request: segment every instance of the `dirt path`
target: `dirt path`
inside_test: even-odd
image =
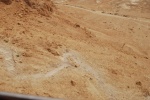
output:
[[[96,35],[97,37],[102,39],[107,40],[114,42],[117,42],[118,40],[110,36],[109,36],[102,32],[94,30],[90,28],[87,29],[90,31],[96,33]],[[123,43],[122,42],[122,44],[123,44]]]
[[[100,90],[101,88],[103,92],[107,95],[108,99],[113,98],[115,98],[118,94],[117,90],[118,91],[115,87],[114,87],[109,84],[105,81],[103,73],[99,73],[93,68],[82,59],[80,58],[82,58],[81,55],[80,55],[76,52],[75,51],[71,51],[70,53],[69,51],[69,54],[71,58],[70,58],[73,63],[76,63],[74,64],[81,66],[77,69],[79,70],[86,71],[84,72],[89,73],[94,76],[94,77],[98,82]]]
[[[44,76],[49,77],[50,77],[58,73],[65,68],[69,67],[70,65],[70,63],[68,61],[68,57],[72,55],[71,54],[67,52],[68,53],[64,53],[62,56],[61,58],[60,56],[60,58],[62,62],[61,61],[60,67],[57,68],[49,72]]]
[[[0,45],[0,55],[1,53],[4,59],[4,65],[10,73],[14,72],[15,70],[15,63],[13,57],[13,52],[9,47],[2,45]]]
[[[131,20],[138,21],[136,23],[141,22],[150,23],[150,20],[142,19],[137,19],[129,17],[125,17],[117,15],[113,15],[105,13],[103,13],[100,11],[95,11],[88,9],[76,6],[70,5],[64,5],[66,4],[62,5],[65,6],[78,9],[86,11],[94,14],[98,14],[98,15],[111,17],[118,18],[126,20]],[[138,23],[140,24],[142,23],[140,23]],[[143,25],[144,24],[142,24],[142,25]]]
[[[20,75],[16,76],[17,81],[18,80],[31,79],[35,80],[36,79],[43,79],[54,76],[60,72],[61,70],[62,72],[64,68],[70,67],[74,65],[78,65],[77,70],[82,71],[86,73],[88,73],[92,75],[97,81],[99,85],[99,88],[106,94],[108,98],[115,98],[118,94],[119,96],[119,93],[117,89],[110,84],[105,81],[103,73],[100,73],[98,72],[88,64],[82,59],[81,55],[76,52],[72,50],[70,50],[66,52],[61,56],[60,57],[61,62],[59,66],[58,64],[58,67],[53,70],[46,73],[39,73],[28,75]]]
[[[61,63],[62,64],[58,65],[58,67],[53,70],[46,73],[39,73],[28,75],[20,75],[15,78],[20,79],[28,79],[29,77],[32,78],[37,78],[35,79],[40,78],[42,78],[51,77],[55,75],[65,68],[70,66],[70,65],[67,59],[68,59],[68,57],[72,54],[68,53],[64,53],[60,58],[61,59]]]

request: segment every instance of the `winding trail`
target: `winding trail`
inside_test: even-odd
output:
[[[87,73],[91,74],[97,81],[99,85],[99,88],[107,95],[108,99],[112,98],[116,98],[117,94],[118,96],[120,92],[117,92],[120,90],[118,90],[114,87],[106,82],[104,78],[104,74],[99,72],[98,72],[88,64],[82,59],[81,55],[74,51],[70,51],[69,54],[71,58],[74,63],[80,66],[81,67],[78,67],[79,72],[81,70],[86,72]]]
[[[60,67],[57,68],[49,72],[44,76],[46,77],[50,77],[56,74],[60,71],[64,69],[65,68],[69,67],[70,65],[70,63],[68,61],[68,57],[72,55],[68,52],[66,53],[64,53],[60,58],[62,62],[61,61]]]
[[[53,69],[53,70],[46,73],[39,73],[28,75],[20,75],[15,78],[20,79],[26,79],[30,77],[31,78],[42,78],[51,77],[55,75],[65,68],[70,67],[68,66],[72,66],[71,65],[68,60],[69,57],[73,55],[72,54],[68,52],[65,53],[61,56],[60,57],[61,62],[58,66],[57,68]]]
[[[69,5],[64,4],[62,5],[64,6],[65,6],[73,8],[83,10],[94,14],[98,14],[98,15],[111,17],[118,18],[126,20],[131,20],[138,21],[136,23],[140,24],[142,23],[137,23],[140,22],[150,23],[150,20],[144,19],[137,19],[129,17],[119,16],[120,15],[115,15],[104,13],[103,13],[100,11],[95,11],[81,7],[77,6]],[[63,4],[58,4],[56,5],[61,5]],[[142,24],[142,25],[143,25],[144,24]]]
[[[86,73],[88,73],[92,75],[97,81],[99,85],[99,88],[106,94],[108,98],[115,98],[118,94],[119,96],[119,93],[117,89],[105,81],[103,73],[98,72],[88,64],[82,59],[81,55],[76,52],[72,50],[70,50],[66,52],[61,56],[60,57],[61,62],[59,66],[58,64],[58,67],[53,70],[46,73],[39,73],[28,75],[20,75],[16,76],[17,81],[18,79],[22,79],[21,80],[32,78],[30,79],[37,79],[41,78],[42,79],[54,76],[64,69],[65,68],[73,66],[73,64],[80,66],[76,69],[80,71],[81,70]]]

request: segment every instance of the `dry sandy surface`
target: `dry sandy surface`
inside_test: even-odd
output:
[[[72,100],[150,100],[150,8],[150,4],[149,0],[51,0],[55,3],[45,0],[14,0],[11,2],[3,2],[6,0],[0,0],[0,79],[0,91],[3,91],[27,94]]]

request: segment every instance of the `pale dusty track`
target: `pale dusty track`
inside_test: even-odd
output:
[[[78,9],[82,10],[93,13],[94,14],[98,14],[98,15],[111,17],[118,18],[126,20],[131,20],[138,21],[136,23],[141,22],[150,23],[150,20],[142,19],[137,19],[129,17],[125,17],[117,15],[113,15],[105,13],[103,13],[100,11],[95,11],[88,9],[76,6],[70,5],[62,5],[65,6]],[[138,23],[140,24],[142,23],[140,23]],[[142,25],[143,25],[144,24],[142,24]]]
[[[53,76],[59,72],[60,71],[64,69],[65,68],[69,67],[70,65],[67,59],[68,59],[69,55],[70,56],[72,55],[69,53],[65,53],[61,56],[63,57],[60,57],[61,61],[61,63],[59,67],[49,72],[45,75],[45,77],[49,77]]]
[[[108,99],[113,98],[115,98],[118,94],[117,89],[106,82],[103,76],[104,76],[103,73],[99,73],[93,68],[82,59],[80,58],[82,58],[81,55],[80,55],[76,52],[72,51],[71,53],[70,51],[70,56],[73,62],[78,65],[80,66],[78,70],[82,70],[86,72],[87,73],[89,73],[94,76],[94,78],[98,81],[99,87],[99,88],[103,90],[106,95],[107,95]]]
[[[14,72],[15,70],[15,63],[13,57],[13,51],[8,47],[4,45],[0,45],[0,55],[1,53],[4,59],[4,65],[9,72],[10,73]]]
[[[103,73],[99,73],[88,64],[82,59],[81,55],[74,51],[70,50],[66,52],[61,56],[60,57],[61,62],[59,66],[58,64],[58,68],[53,69],[53,70],[48,72],[44,74],[45,73],[40,73],[28,75],[22,75],[16,76],[16,79],[22,80],[27,79],[43,79],[57,75],[59,72],[68,67],[72,67],[73,65],[74,64],[80,67],[78,67],[79,72],[81,69],[83,72],[91,74],[97,81],[99,85],[99,88],[104,91],[104,92],[107,96],[109,100],[109,98],[115,98],[118,94],[119,96],[119,93],[117,89],[111,85],[106,82],[103,76],[104,76]]]

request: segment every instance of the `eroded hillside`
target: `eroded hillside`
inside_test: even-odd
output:
[[[150,1],[148,0],[52,0],[55,2],[59,4],[62,3],[67,5],[68,4],[70,5],[79,7],[93,10],[97,11],[101,11],[103,13],[114,15],[116,15],[132,17],[136,18],[137,16],[141,18],[144,18],[149,19],[150,17],[150,9],[149,11],[150,7]]]
[[[150,98],[150,47],[149,43],[150,41],[150,25],[148,5],[149,5],[149,0],[143,2],[148,2],[146,6],[141,5],[140,10],[133,10],[139,6],[134,6],[130,9],[118,8],[115,5],[129,2],[114,0],[103,0],[95,2],[95,0],[89,0],[85,2],[85,0],[53,0],[54,3],[49,0],[14,0],[11,2],[3,2],[6,0],[0,0],[0,55],[0,91],[5,91],[18,93],[52,97],[55,98],[60,98],[70,100],[149,100]],[[117,15],[115,11],[119,11]],[[134,17],[132,14],[134,11]]]

